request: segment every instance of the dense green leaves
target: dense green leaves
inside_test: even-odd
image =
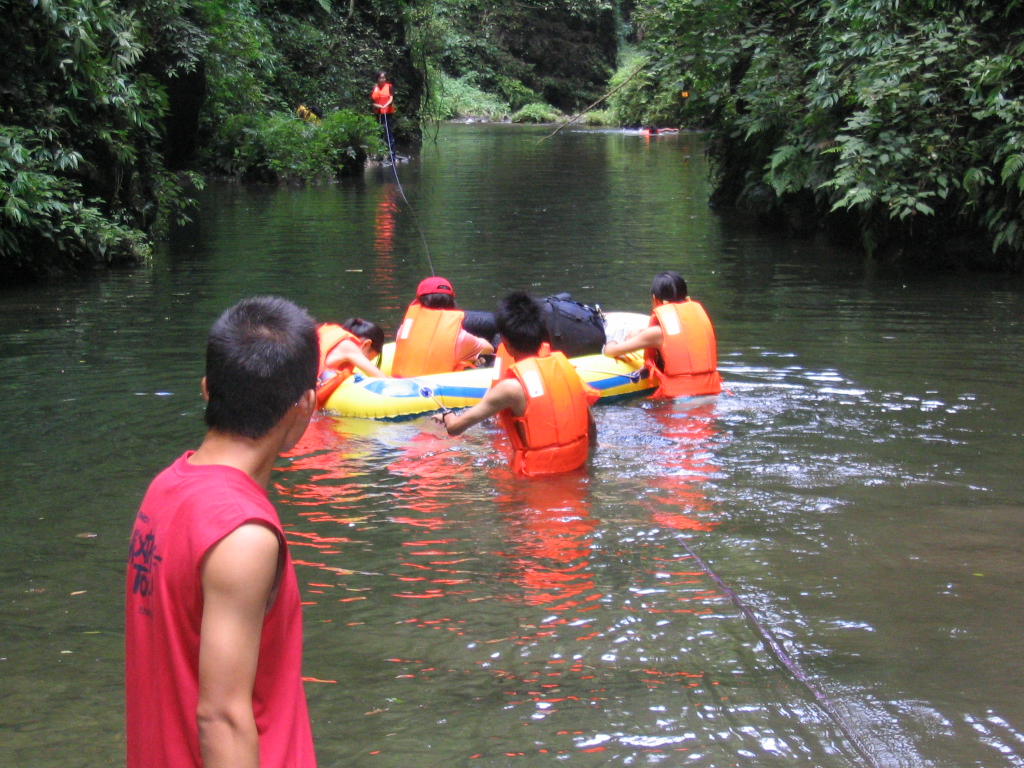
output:
[[[0,46],[5,58],[0,74],[0,274],[39,274],[143,258],[148,251],[147,238],[182,216],[190,202],[184,188],[200,181],[198,175],[168,172],[165,158],[173,168],[232,173],[265,179],[314,179],[359,171],[368,151],[379,151],[378,127],[369,115],[368,95],[376,68],[389,67],[398,89],[398,131],[414,137],[421,82],[405,42],[407,4],[401,0],[378,0],[337,6],[324,0],[25,0],[0,0]],[[292,117],[297,104],[318,105],[328,114],[321,125],[306,125]]]
[[[72,266],[108,263],[141,257],[146,251],[144,232],[174,214],[153,194],[157,185],[174,186],[156,151],[159,122],[166,109],[165,91],[142,68],[144,35],[135,13],[108,0],[0,0],[5,23],[0,29],[0,48],[6,52],[0,83],[0,273],[50,272]],[[183,202],[179,194],[167,197],[172,206]]]
[[[646,0],[636,14],[647,35],[643,44],[651,51],[653,90],[687,79],[694,84],[683,117],[709,127],[718,185],[717,202],[752,206],[771,218],[782,218],[795,200],[807,200],[822,218],[832,212],[854,217],[866,249],[930,250],[964,234],[988,239],[993,254],[1001,263],[1024,264],[1021,158],[1024,126],[1024,17],[1020,3],[994,4],[981,1],[824,0],[820,2]]]
[[[466,100],[470,90],[488,94],[509,112],[543,101],[565,111],[576,109],[598,98],[615,65],[618,46],[617,8],[606,0],[547,0],[526,4],[512,4],[488,0],[422,0],[413,11],[414,44],[422,70],[435,72],[430,86]],[[450,106],[436,111],[450,115],[453,110]]]
[[[340,110],[330,113],[319,123],[306,123],[290,113],[273,113],[267,116],[239,116],[229,120],[224,132],[234,138],[235,151],[224,169],[231,173],[252,180],[272,181],[295,180],[314,180],[349,175],[363,168],[368,153],[384,151],[377,122],[371,117]]]
[[[86,264],[115,262],[143,256],[148,252],[141,233],[125,224],[105,216],[101,200],[83,201],[82,188],[69,174],[79,170],[82,160],[81,155],[42,141],[38,133],[27,129],[0,127],[0,273],[14,273],[26,270],[46,271],[84,260]]]

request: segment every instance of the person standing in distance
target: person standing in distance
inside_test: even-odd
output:
[[[302,617],[295,573],[277,513],[269,502],[266,491],[276,458],[299,442],[314,410],[318,354],[316,325],[306,311],[279,297],[245,299],[222,314],[209,333],[202,392],[207,401],[205,437],[197,450],[187,452],[154,479],[142,501],[132,532],[126,580],[126,710],[127,768],[315,768],[316,761],[301,674]]]
[[[670,398],[686,396],[717,395],[721,390],[721,379],[717,369],[717,347],[715,333],[709,317],[701,304],[689,298],[687,284],[678,272],[667,271],[657,274],[652,283],[652,313],[649,326],[621,342],[610,342],[605,345],[603,354],[610,357],[620,357],[635,351],[644,350],[645,363],[652,379],[658,386],[652,398]]]
[[[370,97],[373,104],[374,113],[377,117],[379,122],[384,125],[387,115],[394,114],[395,110],[394,105],[394,92],[392,84],[387,79],[387,72],[381,69],[377,74],[377,80]]]

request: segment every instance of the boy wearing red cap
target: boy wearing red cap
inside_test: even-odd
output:
[[[493,346],[488,342],[461,329],[465,313],[456,309],[454,289],[446,278],[430,277],[421,281],[416,292],[416,299],[410,304],[398,332],[391,374],[396,377],[409,377],[455,371],[471,367],[480,355],[493,354]]]

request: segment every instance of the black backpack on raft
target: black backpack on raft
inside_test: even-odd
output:
[[[603,318],[599,309],[574,301],[569,293],[560,293],[541,300],[545,322],[549,332],[552,349],[560,351],[569,358],[600,353],[606,341]]]
[[[568,358],[600,353],[606,341],[603,317],[599,309],[574,301],[569,293],[561,293],[539,300],[549,335],[552,349],[564,353]],[[496,349],[500,340],[492,312],[466,310],[462,325],[463,329],[474,335],[489,340]]]

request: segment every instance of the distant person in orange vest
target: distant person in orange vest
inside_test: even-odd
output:
[[[449,435],[455,436],[496,413],[512,445],[512,468],[514,472],[529,476],[555,474],[580,468],[587,459],[590,445],[596,444],[596,428],[588,405],[597,400],[598,393],[583,382],[569,360],[561,352],[551,352],[542,310],[538,302],[524,292],[512,292],[502,300],[494,317],[504,345],[514,361],[479,403],[459,414],[446,410],[436,419],[444,425]]]
[[[410,304],[398,332],[391,372],[394,377],[410,377],[454,371],[472,367],[479,356],[493,354],[494,349],[491,343],[464,330],[462,326],[465,313],[456,309],[454,288],[446,278],[431,277],[423,280],[417,288],[416,299]]]
[[[370,97],[373,104],[374,113],[382,125],[386,120],[386,115],[394,114],[395,110],[394,105],[394,90],[392,85],[387,79],[387,74],[386,70],[382,70],[377,73],[377,82],[371,93]]]
[[[710,319],[701,304],[689,298],[686,281],[675,271],[666,271],[657,275],[652,282],[652,313],[649,326],[621,342],[608,342],[603,351],[606,356],[619,357],[638,350],[644,350],[646,366],[658,387],[652,397],[667,398],[718,394],[721,390],[721,379],[717,371],[717,350],[715,334]]]
[[[358,318],[350,318],[340,325],[324,323],[317,327],[320,354],[316,390],[317,408],[323,408],[334,391],[358,369],[368,377],[387,378],[369,357],[379,358],[383,349],[384,331],[375,323]]]

